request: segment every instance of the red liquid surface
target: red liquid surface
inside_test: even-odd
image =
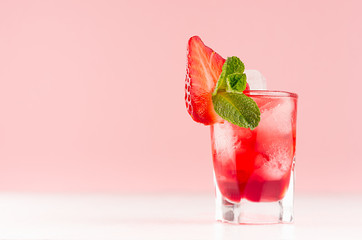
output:
[[[283,98],[273,97],[252,97],[257,103],[261,111],[261,120],[258,127],[253,130],[241,128],[228,122],[211,126],[212,149],[214,169],[216,181],[221,194],[231,202],[240,202],[241,199],[245,199],[255,202],[268,202],[281,200],[284,196],[288,188],[295,151],[296,117],[296,99],[288,97]]]

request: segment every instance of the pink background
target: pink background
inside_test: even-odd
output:
[[[105,191],[116,192],[213,191],[209,128],[194,123],[186,112],[184,101],[184,85],[187,39],[193,35],[200,35],[204,42],[223,56],[239,56],[249,69],[258,69],[267,77],[269,88],[297,92],[299,96],[297,154],[297,190],[308,192],[362,192],[362,162],[360,142],[362,116],[361,112],[362,18],[360,1],[200,1],[191,0],[178,1],[0,1],[0,191],[56,191],[72,192]]]

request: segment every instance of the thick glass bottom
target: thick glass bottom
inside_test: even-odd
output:
[[[293,206],[294,198],[293,200],[294,190],[294,168],[291,172],[289,187],[283,199],[278,201],[270,202],[253,202],[243,199],[238,203],[231,202],[222,196],[215,179],[216,193],[216,220],[223,222],[237,224],[263,224],[286,223],[293,223]]]

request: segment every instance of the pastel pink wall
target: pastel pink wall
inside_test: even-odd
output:
[[[362,192],[362,162],[360,142],[362,116],[361,112],[362,18],[360,1],[199,1],[192,0],[177,1],[4,1],[0,3],[0,191],[122,191],[126,192],[153,191],[212,191],[212,168],[209,129],[193,122],[186,112],[184,101],[184,87],[186,44],[191,35],[200,35],[205,43],[225,57],[233,55],[239,56],[249,69],[258,69],[267,77],[269,88],[297,92],[299,96],[297,154],[297,191]]]

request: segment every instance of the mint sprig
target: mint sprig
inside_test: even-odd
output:
[[[238,57],[228,57],[223,66],[222,71],[212,96],[213,103],[215,112],[224,119],[232,123],[241,127],[253,129],[258,126],[260,119],[260,111],[254,100],[242,93],[246,87],[246,75],[244,74],[245,66]]]

